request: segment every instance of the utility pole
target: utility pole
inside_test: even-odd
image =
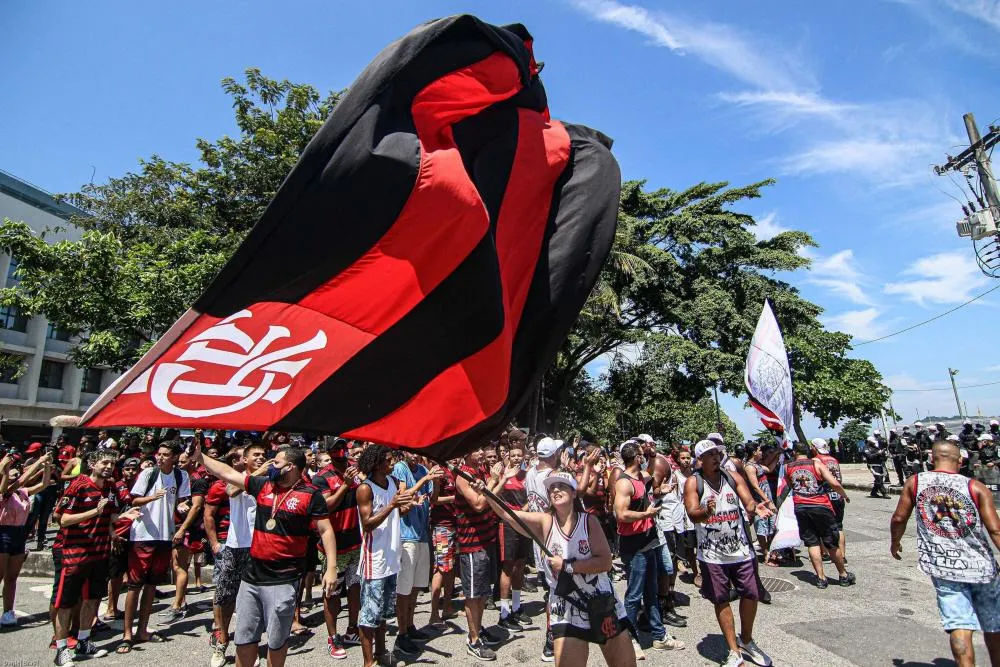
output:
[[[962,405],[960,401],[958,392],[954,377],[960,372],[958,370],[954,370],[949,367],[948,371],[952,386],[960,418],[961,416],[964,420],[965,415],[963,413]]]
[[[963,117],[980,181],[988,205],[1000,211],[1000,193],[998,193],[997,186],[992,173],[990,160],[986,151],[973,115],[972,113],[966,113]]]

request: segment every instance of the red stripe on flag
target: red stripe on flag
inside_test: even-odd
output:
[[[516,94],[522,87],[517,66],[506,54],[496,53],[472,65],[455,71],[431,83],[415,96],[411,109],[421,147],[420,168],[412,193],[397,220],[377,244],[346,269],[301,300],[300,305],[328,315],[374,335],[381,334],[402,318],[458,267],[486,234],[490,221],[477,189],[467,173],[452,133],[452,125]],[[373,299],[372,294],[386,295],[390,298]]]
[[[539,112],[522,109],[519,114],[518,146],[496,228],[496,249],[500,268],[506,319],[500,335],[486,347],[442,372],[405,404],[385,417],[344,435],[348,437],[387,442],[404,442],[417,447],[426,446],[468,429],[494,413],[503,405],[508,393],[512,346],[531,284],[545,232],[555,185],[565,169],[570,157],[570,140],[565,128],[557,122],[547,122]]]

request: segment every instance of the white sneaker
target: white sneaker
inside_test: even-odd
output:
[[[736,651],[731,651],[728,656],[727,660],[720,665],[723,667],[745,667],[745,662],[741,654]]]
[[[13,626],[17,626],[17,619],[15,614],[13,610],[9,610],[0,615],[0,626],[6,627]]]
[[[770,667],[772,664],[772,659],[758,647],[753,640],[745,643],[737,636],[738,645],[744,655],[753,663],[762,667]]]
[[[633,639],[632,643],[635,654],[636,660],[645,660],[646,656],[637,640]]]
[[[221,667],[226,664],[226,651],[228,644],[217,643],[213,650],[213,653],[210,662],[210,667]]]

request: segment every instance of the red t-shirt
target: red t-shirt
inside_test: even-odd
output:
[[[220,543],[224,543],[228,535],[228,531],[230,524],[230,508],[229,497],[226,491],[226,482],[222,480],[215,480],[209,488],[205,496],[205,504],[210,505],[217,508],[214,513],[217,537]]]
[[[328,514],[334,530],[338,553],[347,553],[359,549],[361,545],[361,534],[357,506],[356,491],[359,486],[359,481],[355,479],[347,481],[341,473],[331,464],[316,474],[312,480],[312,484],[320,490],[325,498],[333,495],[346,484],[350,485],[338,505]]]

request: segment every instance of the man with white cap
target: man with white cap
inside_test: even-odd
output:
[[[725,471],[721,466],[723,452],[717,442],[702,440],[695,445],[695,455],[701,462],[701,469],[685,481],[684,498],[686,511],[696,526],[698,549],[697,557],[703,577],[701,594],[714,604],[717,619],[729,651],[724,667],[739,667],[746,664],[744,656],[755,664],[767,667],[773,662],[753,641],[753,628],[758,604],[763,592],[757,573],[757,562],[741,507],[752,515],[767,517],[772,514],[765,506],[756,504],[742,478]],[[735,620],[730,601],[730,588],[734,589],[740,600],[740,632],[737,638]]]
[[[811,441],[813,457],[827,467],[831,474],[842,484],[843,480],[839,462],[836,458],[831,455],[827,441],[822,438],[815,438]],[[831,488],[829,494],[839,532],[839,550],[846,563],[846,539],[843,525],[846,507],[846,499]]]

